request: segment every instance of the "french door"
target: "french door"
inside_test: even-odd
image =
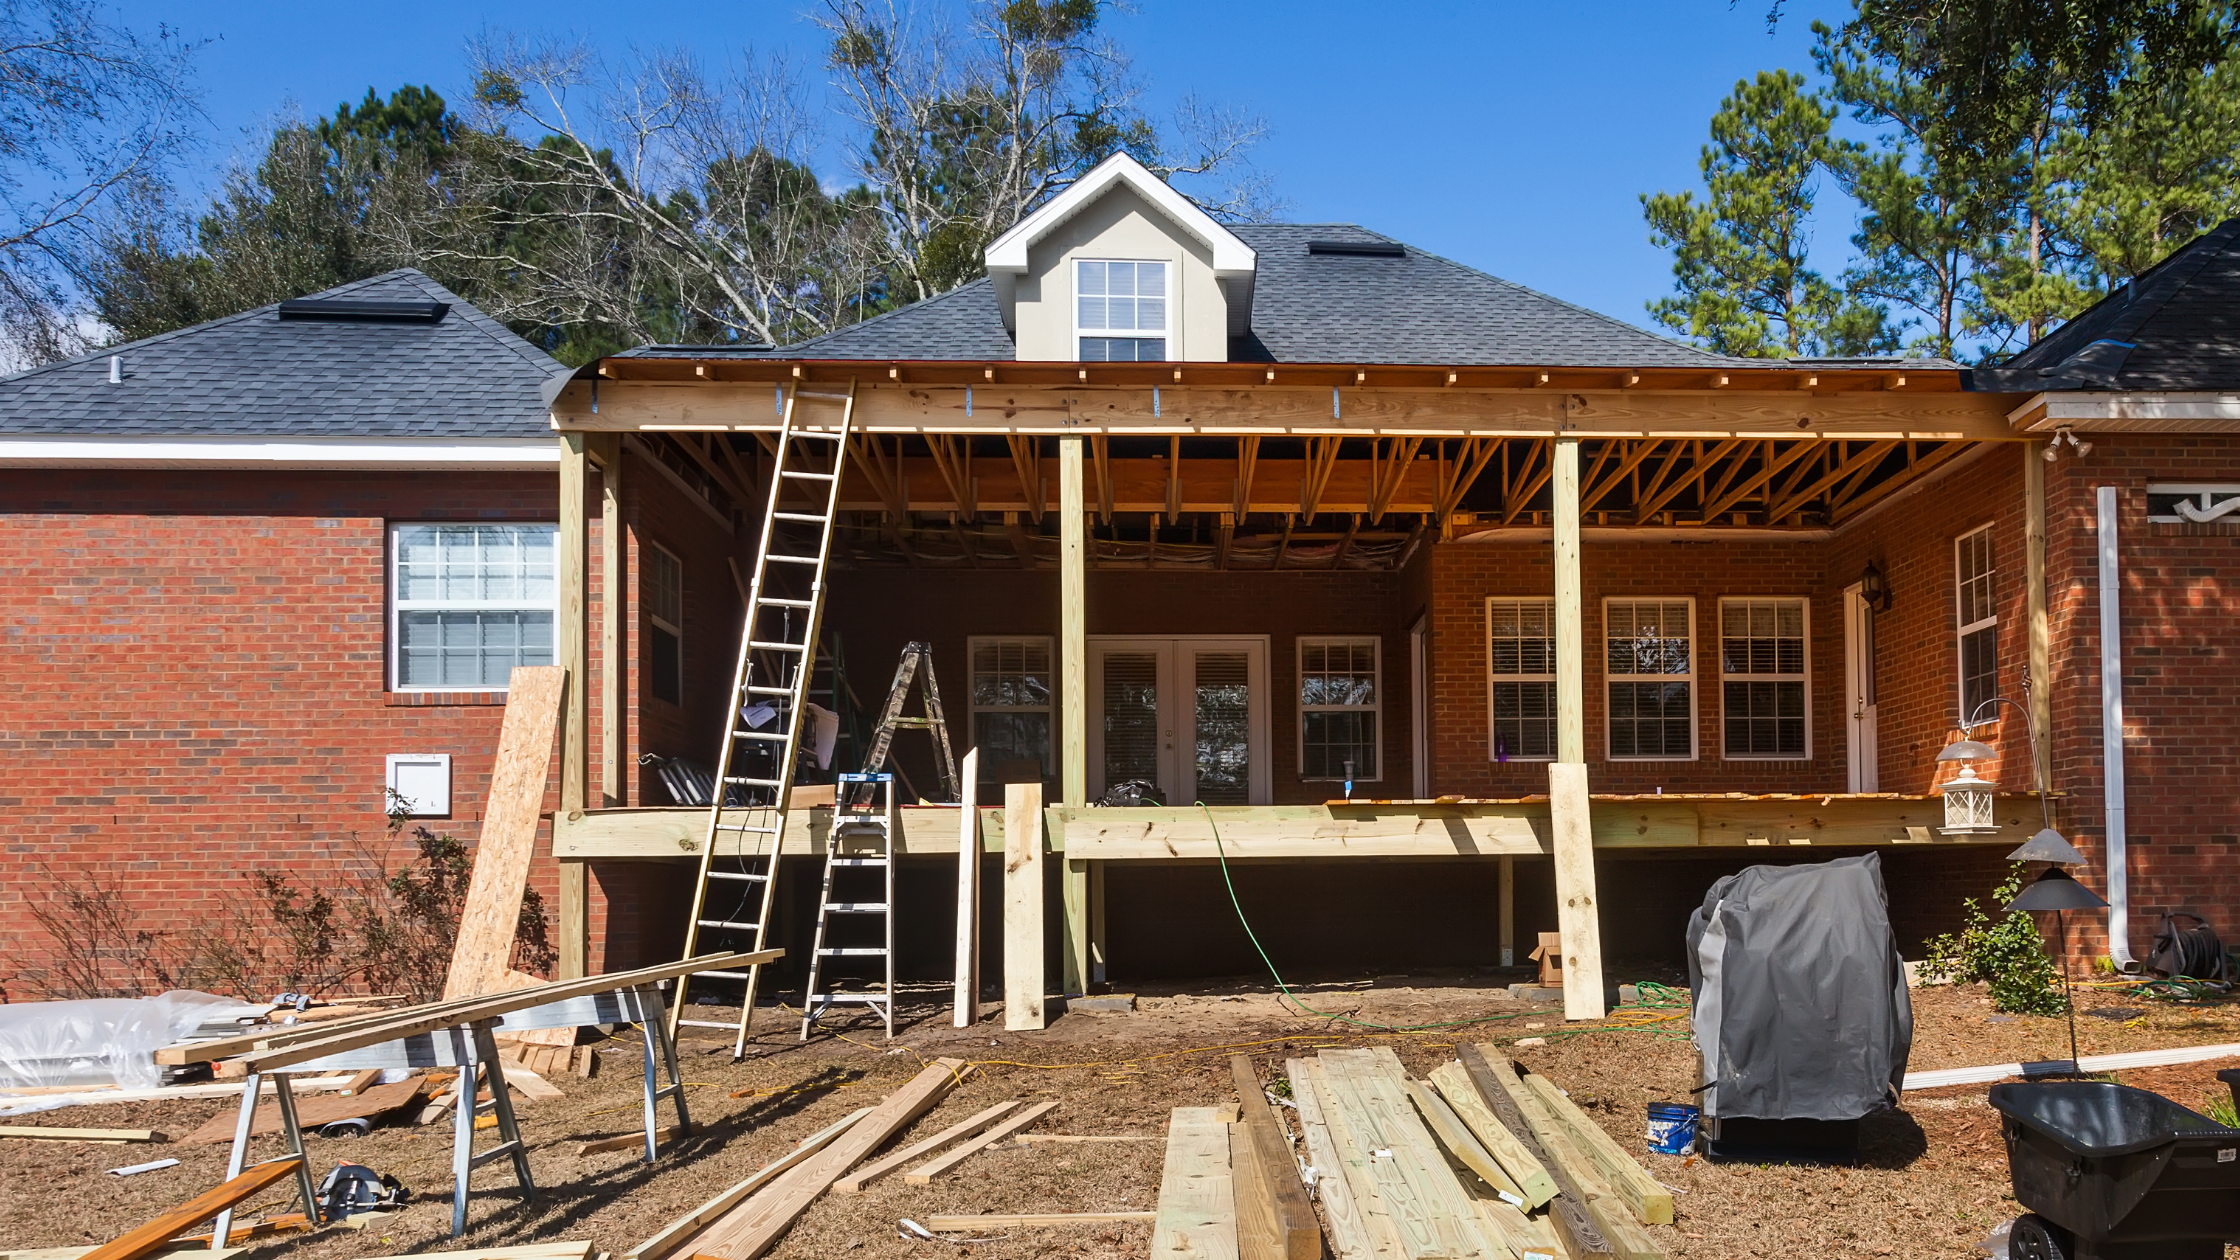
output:
[[[1268,804],[1273,800],[1268,755],[1267,637],[1180,638],[1113,636],[1088,639],[1088,761],[1090,797],[1099,797],[1115,784],[1137,780],[1153,783],[1168,804]]]

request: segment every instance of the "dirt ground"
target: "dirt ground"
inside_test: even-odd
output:
[[[1394,1033],[1286,1010],[1264,985],[1193,985],[1186,991],[1143,991],[1133,1015],[1066,1014],[1041,1033],[1003,1033],[997,1007],[971,1031],[950,1028],[944,992],[926,991],[891,1046],[867,1023],[801,1044],[785,1011],[760,1018],[747,1060],[733,1064],[727,1044],[687,1040],[683,1065],[695,1132],[650,1167],[630,1151],[578,1157],[581,1139],[629,1131],[640,1119],[638,1034],[629,1029],[603,1043],[599,1077],[555,1079],[567,1098],[521,1107],[538,1194],[525,1202],[503,1160],[477,1170],[466,1238],[449,1240],[449,1124],[379,1128],[363,1139],[311,1140],[317,1173],[345,1158],[400,1177],[417,1202],[373,1229],[284,1236],[254,1245],[248,1260],[283,1255],[319,1260],[581,1238],[617,1255],[848,1111],[872,1103],[938,1055],[964,1057],[983,1066],[909,1132],[920,1137],[1003,1099],[1059,1100],[1037,1132],[1161,1136],[1169,1108],[1233,1100],[1227,1056],[1242,1051],[1280,1075],[1282,1059],[1336,1046],[1389,1044],[1418,1075],[1453,1055],[1459,1041],[1546,1041],[1511,1047],[1515,1059],[1557,1081],[1679,1195],[1677,1224],[1649,1230],[1674,1257],[1765,1257],[1815,1254],[1936,1258],[1980,1256],[1974,1245],[2014,1212],[1997,1121],[1981,1085],[1910,1094],[1902,1111],[1874,1119],[1859,1167],[1720,1165],[1644,1154],[1644,1104],[1685,1098],[1692,1070],[1683,1008],[1623,1011],[1601,1025],[1564,1025],[1556,1008],[1528,1006],[1505,993],[1510,974],[1424,974],[1321,983],[1300,991],[1322,1013],[1376,1025],[1478,1024]],[[952,1254],[982,1260],[1143,1255],[1148,1224],[994,1231],[985,1240],[929,1242],[900,1235],[897,1221],[935,1214],[1147,1210],[1156,1204],[1164,1146],[1154,1141],[994,1147],[924,1188],[890,1177],[859,1195],[822,1197],[770,1254],[850,1260]],[[221,1180],[226,1146],[114,1146],[0,1141],[0,1249],[102,1243]],[[1914,1070],[2067,1056],[2064,1020],[1994,1015],[1980,987],[1918,989]],[[2240,1008],[2183,1008],[2113,992],[2081,991],[2079,1021],[2084,1054],[2240,1041]],[[148,1127],[181,1135],[234,1103],[214,1100],[72,1108],[9,1121],[75,1127]],[[2199,1110],[2218,1085],[2214,1063],[2122,1074]],[[181,1166],[119,1180],[104,1170],[161,1156],[181,1158]],[[289,1211],[289,1193],[251,1207]],[[260,1139],[259,1156],[277,1153],[278,1139]]]

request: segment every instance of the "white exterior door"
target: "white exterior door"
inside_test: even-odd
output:
[[[1119,636],[1089,639],[1088,789],[1092,799],[1125,780],[1153,782],[1169,804],[1268,804],[1273,798],[1268,762],[1267,639],[1258,636],[1184,639]]]
[[[1847,791],[1858,793],[1879,792],[1874,654],[1873,611],[1862,596],[1860,586],[1854,584],[1844,592],[1846,719],[1848,759]]]

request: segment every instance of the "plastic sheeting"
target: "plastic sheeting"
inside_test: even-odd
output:
[[[45,1087],[113,1083],[124,1089],[152,1089],[161,1084],[161,1068],[152,1060],[155,1049],[193,1035],[208,1019],[243,1005],[236,999],[190,990],[175,990],[150,998],[0,1004],[0,1088]]]
[[[1912,1006],[1888,913],[1878,854],[1808,865],[1751,867],[1716,882],[1690,920],[1687,939],[1694,1002],[1694,1037],[1704,1057],[1706,1119],[1853,1120],[1887,1106],[1901,1088],[1912,1039]]]

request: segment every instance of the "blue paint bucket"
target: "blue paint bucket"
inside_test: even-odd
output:
[[[1692,1105],[1663,1102],[1652,1102],[1647,1105],[1647,1144],[1650,1152],[1674,1156],[1687,1156],[1694,1153],[1700,1110]]]

